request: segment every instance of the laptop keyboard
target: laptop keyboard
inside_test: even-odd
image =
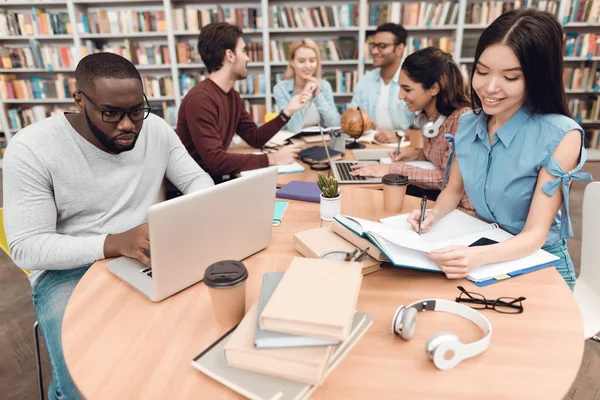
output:
[[[334,164],[342,180],[351,181],[363,181],[368,178],[361,176],[356,176],[349,174],[352,170],[351,166],[359,164],[356,162],[345,162],[343,163],[336,163]]]
[[[145,268],[139,271],[139,272],[151,278],[152,278],[152,270],[149,268]]]

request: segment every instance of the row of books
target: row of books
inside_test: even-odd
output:
[[[334,93],[353,93],[355,88],[358,83],[358,70],[348,71],[337,69],[333,71],[327,71],[323,73],[322,78],[330,84]],[[282,73],[272,74],[271,86],[274,86],[284,80]]]
[[[33,7],[32,12],[9,12],[5,10],[0,14],[0,36],[21,36],[67,34],[71,34],[72,32],[69,16],[67,12],[47,12],[39,8]]]
[[[429,47],[437,47],[448,53],[453,53],[455,49],[455,37],[413,37],[409,36],[404,50],[403,58],[404,58],[416,51]],[[372,56],[368,45],[366,45],[364,54],[365,56],[365,61],[372,61]],[[368,39],[367,43],[372,39]]]
[[[333,27],[340,28],[355,27],[359,25],[358,14],[359,5],[356,3],[327,6],[311,7],[285,6],[270,6],[269,25],[272,28],[322,28]]]
[[[218,6],[215,8],[197,8],[197,6],[190,5],[183,8],[175,8],[173,11],[173,17],[174,29],[178,31],[197,31],[201,28],[211,23],[220,22],[227,22],[241,28],[252,29],[261,29],[263,25],[261,8],[246,8],[224,7]]]
[[[357,52],[356,39],[353,37],[341,37],[335,39],[316,41],[320,49],[321,60],[333,61],[348,60],[353,60],[357,59]],[[281,41],[271,40],[270,43],[270,54],[272,62],[280,62],[289,60],[290,51],[289,50],[292,41],[286,40]]]
[[[4,46],[0,47],[0,68],[10,69],[11,68],[41,68],[49,70],[60,68],[73,68],[75,65],[72,46],[51,46],[47,45],[41,46],[37,40],[29,40],[29,47],[12,47]]]
[[[369,4],[368,9],[368,20],[370,26],[378,26],[385,23],[390,22],[401,24],[405,27],[418,27],[443,26],[457,24],[459,7],[459,2],[452,0],[445,0],[437,3],[433,2],[424,1],[412,3],[405,3],[398,1],[385,4]]]
[[[248,74],[246,79],[239,80],[235,82],[234,89],[242,95],[264,95],[266,91],[266,83],[264,74]]]
[[[566,3],[565,8],[566,12],[563,21],[564,24],[578,22],[593,24],[596,24],[600,22],[600,0],[564,0]]]
[[[76,109],[74,104],[66,107],[62,106],[55,106],[51,107],[40,105],[29,107],[16,107],[8,109],[9,124],[11,129],[21,129],[36,122],[38,122],[52,115],[68,111],[75,111]]]
[[[176,127],[177,119],[177,110],[176,106],[172,103],[164,101],[160,103],[160,106],[156,106],[155,104],[151,104],[151,108],[153,113],[159,116],[169,123],[170,126],[174,128]]]
[[[551,13],[557,15],[559,7],[559,1],[551,0],[548,1],[544,0],[537,1],[529,0],[519,0],[506,2],[501,0],[490,0],[488,1],[477,1],[467,4],[465,22],[466,24],[489,25],[498,17],[504,13],[512,10],[524,8],[535,8],[541,11],[546,11]]]
[[[248,100],[244,100],[245,107],[252,119],[255,124],[259,125],[263,124],[265,120],[265,116],[267,112],[266,104],[258,104],[252,103]]]
[[[111,52],[122,56],[130,60],[133,64],[141,66],[150,65],[165,65],[171,63],[168,45],[164,44],[135,43],[125,39],[122,45],[115,44],[111,45],[101,41],[96,41],[86,40],[84,45],[81,48],[81,56],[84,57],[89,54],[101,52]]]
[[[600,120],[600,96],[595,96],[595,98],[591,98],[583,99],[573,98],[569,99],[568,105],[571,112],[574,118],[579,122],[587,122],[591,121],[595,122]]]
[[[579,57],[589,57],[600,56],[600,34],[588,33],[584,34],[580,34],[573,32],[567,32],[566,35],[565,52],[564,56]]]
[[[582,63],[576,67],[566,67],[564,70],[563,77],[565,89],[574,90],[596,91],[600,93],[600,66],[598,62],[596,62],[586,66],[586,63]]]
[[[600,150],[600,129],[593,129],[595,130],[590,130],[586,131],[586,142],[587,140],[586,146],[587,148],[596,149]]]
[[[166,96],[170,97],[174,96],[174,90],[172,78],[170,76],[162,77],[157,77],[143,76],[142,79],[145,93],[148,98],[164,97]]]
[[[110,11],[102,10],[96,11],[88,11],[87,15],[83,14],[79,15],[78,29],[80,33],[105,34],[133,33],[140,32],[167,32],[167,26],[164,10],[143,11],[127,10]]]
[[[76,83],[74,77],[69,77],[59,74],[54,78],[47,78],[33,77],[22,79],[17,79],[17,76],[13,74],[0,75],[0,94],[4,100],[10,100],[57,99],[67,99],[72,97],[72,93],[76,90]]]
[[[201,63],[202,61],[195,44],[180,42],[176,44],[177,61],[180,64]],[[262,42],[247,42],[246,50],[251,62],[263,62],[264,60],[263,46]]]

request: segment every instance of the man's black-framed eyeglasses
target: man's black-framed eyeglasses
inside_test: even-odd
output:
[[[387,47],[392,46],[396,46],[396,44],[394,43],[376,43],[371,42],[369,45],[370,50],[374,50],[372,49],[376,48],[380,51],[382,51],[386,49]]]
[[[87,100],[99,110],[102,116],[102,121],[106,123],[118,123],[124,119],[125,115],[127,115],[131,121],[136,122],[142,121],[148,117],[151,111],[151,107],[135,107],[131,109],[125,110],[110,110],[104,109],[99,106],[85,94],[82,90],[78,90],[78,93],[82,94]],[[143,94],[145,102],[149,105],[149,102],[144,92]]]
[[[495,300],[487,300],[482,294],[466,291],[461,285],[456,287],[461,291],[460,295],[456,298],[456,302],[462,303],[466,303],[471,307],[475,309],[492,309],[500,313],[511,314],[518,314],[523,313],[523,307],[522,302],[527,298],[523,297],[514,298],[510,297],[501,297]]]

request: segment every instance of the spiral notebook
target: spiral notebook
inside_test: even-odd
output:
[[[358,235],[367,238],[389,258],[393,265],[442,272],[437,264],[425,256],[433,250],[453,245],[462,245],[467,246],[484,237],[500,242],[510,239],[513,235],[499,228],[497,224],[490,224],[473,217],[458,210],[454,210],[443,218],[436,222],[428,232],[420,235],[413,231],[407,220],[408,214],[404,214],[382,219],[378,222],[340,215],[335,216],[334,219],[344,225]],[[541,249],[529,255],[518,259],[505,262],[488,264],[476,268],[469,273],[468,279],[483,286],[499,280],[516,276],[555,264],[559,258]]]

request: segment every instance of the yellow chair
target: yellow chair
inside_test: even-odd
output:
[[[40,398],[44,400],[44,390],[40,356],[39,332],[38,323],[36,319],[33,326],[33,332],[34,340],[36,351],[36,361],[38,381]],[[3,214],[3,208],[0,208],[0,248],[4,251],[6,255],[10,256],[9,248],[5,231],[4,227]],[[29,270],[22,270],[27,276],[32,272]]]

